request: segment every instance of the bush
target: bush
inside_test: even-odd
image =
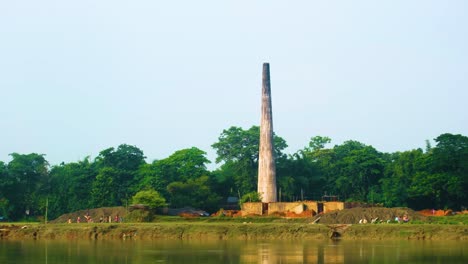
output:
[[[243,195],[239,201],[240,206],[241,205],[246,202],[261,202],[261,194],[257,192],[254,191]]]
[[[133,204],[142,204],[147,206],[152,209],[153,209],[166,206],[166,202],[165,198],[161,196],[158,192],[153,189],[148,189],[150,190],[144,190],[137,193],[133,196],[132,201]]]
[[[130,222],[152,222],[154,219],[154,215],[152,211],[140,210],[134,210],[127,215],[127,221]]]
[[[446,216],[434,216],[428,217],[428,221],[429,223],[440,224],[449,224],[453,225],[460,224],[467,225],[468,223],[468,214],[458,214],[460,215]]]

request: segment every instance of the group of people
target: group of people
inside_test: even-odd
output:
[[[404,215],[402,216],[404,217],[400,217],[396,216],[395,219],[395,221],[399,223],[402,222],[407,223],[405,222],[409,222],[409,218],[406,214]]]
[[[371,223],[379,223],[382,221],[377,217],[372,219],[371,218]],[[363,218],[359,220],[359,224],[367,224],[368,222],[366,218]]]
[[[114,222],[115,223],[119,223],[123,221],[123,220],[122,216],[121,218],[118,214],[114,216],[114,218],[110,215],[106,217],[107,216],[101,216],[99,219],[99,223],[110,223]],[[80,222],[87,223],[94,223],[94,221],[88,212],[85,216],[84,214],[84,222],[80,216],[79,215],[76,219],[76,223],[82,223]],[[70,224],[74,222],[73,221],[70,217],[67,222],[68,223]]]
[[[409,218],[408,215],[404,214],[403,217],[396,216],[394,219],[395,222],[401,223],[401,222],[405,223],[409,222]],[[382,219],[381,221],[378,217],[371,219],[371,223],[382,223]],[[359,224],[367,224],[368,222],[366,218],[363,218],[359,220]],[[387,220],[387,223],[391,223],[391,220]]]

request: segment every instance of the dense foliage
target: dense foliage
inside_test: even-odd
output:
[[[212,212],[222,207],[229,196],[243,197],[245,201],[259,198],[252,195],[256,191],[258,162],[259,127],[254,126],[247,130],[237,127],[232,127],[222,132],[217,142],[212,145],[217,154],[216,162],[221,164],[217,170],[209,171],[206,166],[210,162],[206,157],[206,152],[194,147],[177,151],[167,158],[147,163],[143,151],[134,146],[123,144],[115,148],[104,149],[93,161],[87,157],[80,161],[50,166],[44,154],[11,154],[11,161],[7,163],[0,161],[0,215],[11,220],[28,220],[44,214],[46,203],[50,219],[72,211],[105,206],[126,206],[136,201],[146,201],[154,206],[160,206],[166,203],[172,207],[192,206]],[[324,195],[334,195],[345,201],[358,201],[372,203],[381,203],[387,206],[408,206],[415,209],[431,208],[438,209],[450,208],[461,209],[467,207],[468,179],[468,137],[461,135],[443,134],[435,138],[436,146],[432,148],[428,143],[424,150],[417,149],[393,153],[383,153],[368,145],[352,140],[327,148],[331,142],[331,138],[318,136],[312,138],[307,146],[288,156],[282,152],[287,146],[286,141],[274,134],[277,169],[278,195],[280,201],[311,200],[321,200]]]
[[[142,204],[147,206],[152,209],[153,209],[166,206],[166,202],[164,198],[158,192],[153,189],[149,189],[147,190],[143,190],[138,192],[133,196],[132,201],[133,204]]]

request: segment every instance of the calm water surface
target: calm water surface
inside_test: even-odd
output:
[[[47,264],[58,263],[88,264],[93,263],[139,263],[143,264],[150,263],[293,263],[442,263],[446,264],[459,263],[468,263],[468,243],[461,241],[440,242],[420,241],[347,241],[334,242],[330,241],[270,241],[266,242],[242,241],[101,241],[8,241],[0,240],[0,263],[7,264],[43,263]]]

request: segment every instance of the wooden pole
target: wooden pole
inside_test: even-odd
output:
[[[46,201],[45,212],[45,217],[44,221],[45,219],[45,224],[47,224],[48,218],[47,220],[48,216],[48,197],[46,197]]]

